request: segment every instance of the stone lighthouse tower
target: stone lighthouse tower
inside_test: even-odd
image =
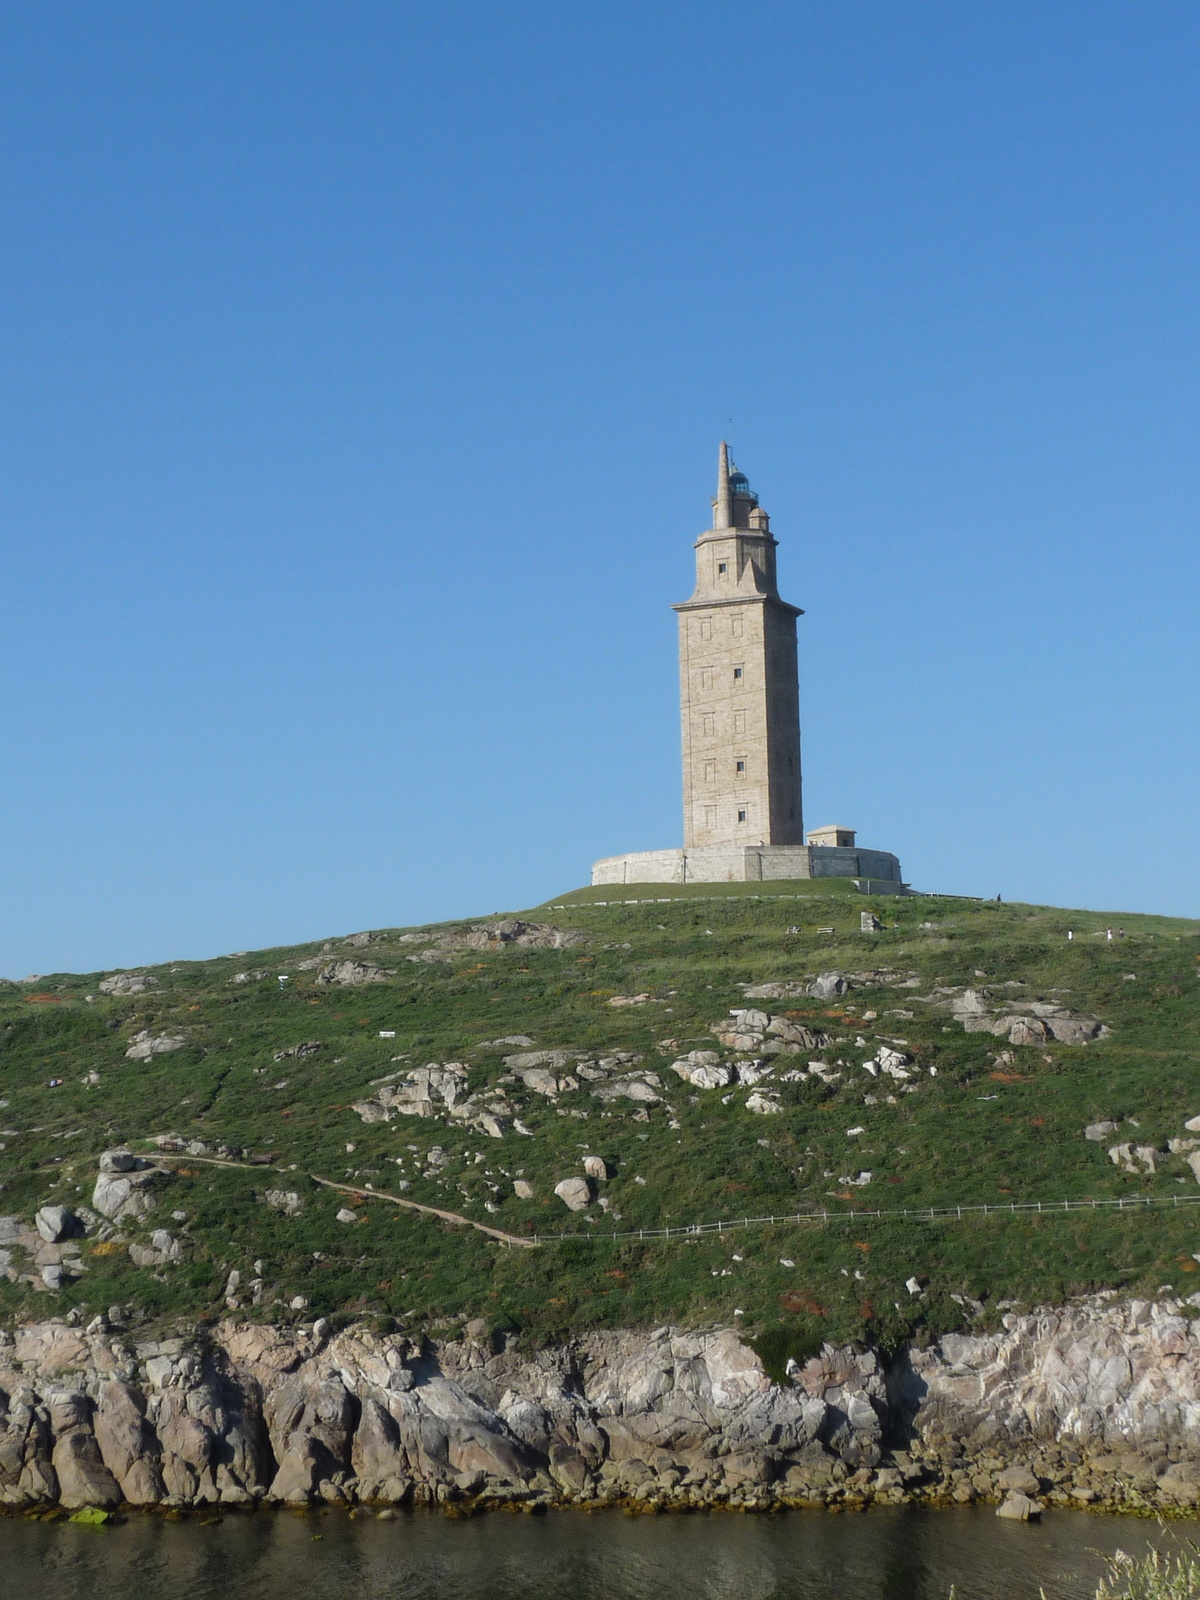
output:
[[[776,577],[776,547],[767,515],[746,479],[730,462],[727,444],[721,443],[712,527],[696,540],[696,588],[690,600],[674,607],[679,619],[685,849],[718,845],[802,845],[803,833],[796,623],[803,611],[779,598]]]
[[[819,877],[853,877],[870,892],[903,892],[898,858],[890,853],[857,847],[854,829],[836,826],[803,831],[796,623],[803,612],[779,597],[776,578],[776,547],[765,511],[722,443],[711,527],[696,540],[696,586],[690,600],[675,606],[679,628],[684,818],[684,846],[607,857],[592,864],[592,885],[664,884],[801,880]]]

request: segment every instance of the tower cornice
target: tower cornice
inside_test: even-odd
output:
[[[779,596],[760,592],[734,593],[728,597],[692,598],[687,601],[673,604],[671,609],[677,612],[708,610],[757,604],[776,607],[786,614],[797,617],[804,615],[804,610],[783,600]]]

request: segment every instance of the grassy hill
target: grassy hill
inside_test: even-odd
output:
[[[823,1336],[861,1336],[888,1345],[920,1326],[957,1326],[972,1299],[996,1317],[1006,1302],[1056,1301],[1105,1286],[1132,1293],[1199,1288],[1200,1186],[1177,1143],[1200,1108],[1200,922],[1122,916],[1123,937],[1106,938],[1113,916],[937,897],[863,899],[848,883],[678,888],[577,891],[521,918],[561,931],[500,940],[466,922],[146,969],[132,981],[65,974],[0,987],[0,1210],[27,1223],[43,1204],[90,1207],[101,1151],[121,1144],[161,1164],[150,1215],[90,1223],[68,1255],[65,1287],[47,1291],[30,1252],[15,1244],[0,1294],[3,1321],[122,1305],[135,1317],[223,1316],[232,1270],[238,1315],[269,1318],[376,1315],[429,1329],[471,1316],[547,1339],[584,1327],[735,1318],[777,1353]],[[930,1218],[845,1213],[1150,1196],[1159,1208]],[[695,1223],[800,1213],[815,1218],[668,1240],[604,1236]],[[420,1116],[397,1108],[410,1071],[455,1062],[453,1108],[430,1087]],[[703,1088],[682,1080],[671,1064],[701,1050],[760,1082]],[[585,1210],[572,1212],[553,1191],[595,1155],[606,1165]],[[392,1204],[383,1195],[449,1211],[534,1247]],[[504,1058],[554,1048],[576,1054],[531,1068]],[[151,1233],[165,1227],[180,1248],[164,1261]],[[1097,1143],[1082,1130],[1101,1119],[1118,1127]],[[785,993],[747,999],[744,988],[783,985]],[[161,1150],[154,1137],[174,1136],[191,1147]],[[1107,1154],[1118,1143],[1132,1146],[1123,1167]],[[764,1013],[732,1024],[732,1007]],[[861,931],[865,908],[883,927]]]

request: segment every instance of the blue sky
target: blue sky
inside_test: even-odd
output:
[[[1200,301],[1200,11],[1188,4],[676,4],[118,3],[13,6],[0,18],[0,663],[0,973],[92,970],[532,904],[585,881],[593,857],[681,841],[674,602],[687,597],[723,434],[773,517],[783,593],[800,606],[806,820],[854,825],[864,843],[896,851],[917,887],[1117,910],[1200,912],[1196,629]]]

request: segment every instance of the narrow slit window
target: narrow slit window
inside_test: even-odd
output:
[[[735,764],[735,769],[738,774],[744,774],[746,771],[746,761],[743,759],[738,759]]]
[[[739,823],[745,823],[748,819],[747,809],[741,808],[737,812],[737,819]]]
[[[742,681],[744,674],[743,669],[740,665],[733,668],[733,676],[735,681]]]

